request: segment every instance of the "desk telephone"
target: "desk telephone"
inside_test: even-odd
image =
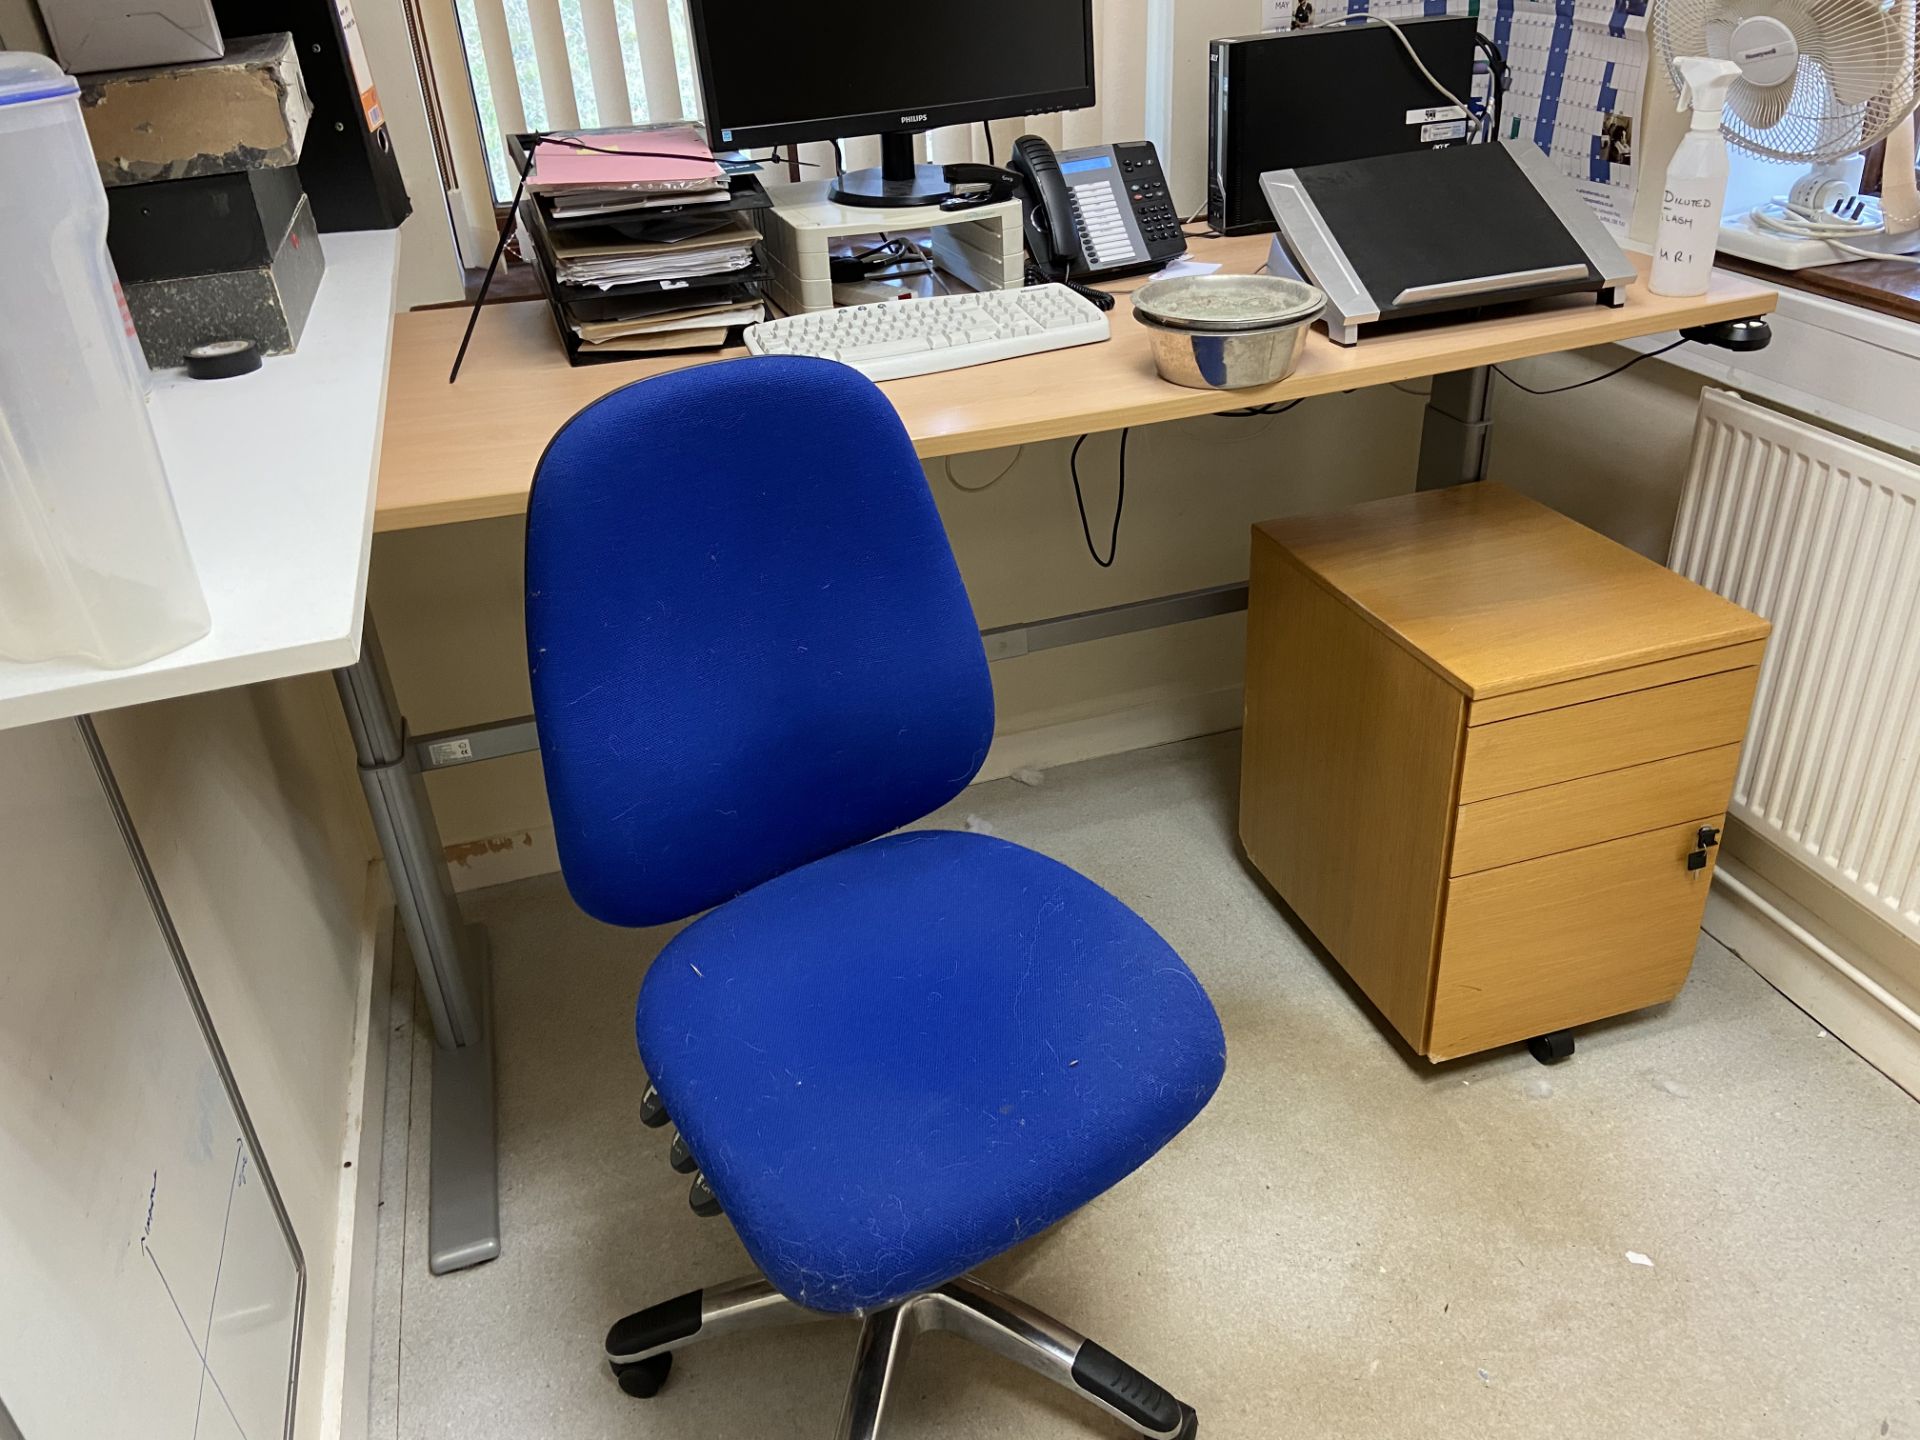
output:
[[[1155,271],[1187,249],[1154,145],[1149,140],[1056,151],[1042,138],[1028,134],[1015,142],[1009,167],[1022,178],[1026,243],[1035,265],[1046,280],[1087,281]]]

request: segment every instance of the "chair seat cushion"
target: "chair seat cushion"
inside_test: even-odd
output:
[[[665,947],[645,977],[636,1031],[649,1074],[753,1260],[786,1296],[815,1310],[848,1312],[881,1306],[959,1275],[1067,1215],[1141,1165],[1198,1114],[1217,1086],[1226,1060],[1222,1028],[1199,982],[1169,946],[1124,904],[1076,872],[1035,852],[982,834],[930,831],[897,835],[848,849],[771,880],[701,917]]]

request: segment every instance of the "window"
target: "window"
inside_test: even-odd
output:
[[[677,119],[699,114],[684,0],[456,0],[461,42],[480,126],[492,193],[498,204],[510,200],[515,180],[501,136],[527,130],[590,128]]]
[[[450,143],[454,171],[487,171],[456,176],[475,217],[473,198],[485,193],[497,207],[510,200],[517,178],[506,155],[502,136],[529,130],[605,127],[700,117],[700,103],[685,0],[453,0],[458,29],[425,25],[431,70],[446,101],[449,132],[458,125],[457,101],[470,94],[480,145]],[[1032,129],[1058,144],[1081,144],[1145,134],[1146,55],[1152,0],[1094,0],[1101,103],[1091,110],[995,125],[996,153],[1002,160],[1013,137]],[[977,126],[933,132],[921,142],[928,158],[941,161],[986,159],[986,140]],[[877,140],[852,139],[842,147],[848,166],[878,164]],[[829,173],[834,157],[829,145],[800,147],[810,175]],[[774,24],[808,24],[805,7],[768,7]]]

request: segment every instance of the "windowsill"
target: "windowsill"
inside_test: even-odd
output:
[[[488,293],[488,303],[542,298],[542,291],[531,265],[508,256],[503,262]],[[485,274],[484,268],[465,271],[467,294],[463,304],[472,305]]]
[[[1783,287],[1798,289],[1911,322],[1920,322],[1920,264],[1900,261],[1863,260],[1794,271],[1779,270],[1757,262],[1723,254],[1716,258],[1716,265]]]

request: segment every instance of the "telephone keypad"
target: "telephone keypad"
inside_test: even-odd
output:
[[[1176,213],[1156,156],[1149,150],[1144,154],[1115,147],[1131,209],[1141,234],[1154,254],[1178,253],[1186,247],[1181,231],[1181,217]]]

